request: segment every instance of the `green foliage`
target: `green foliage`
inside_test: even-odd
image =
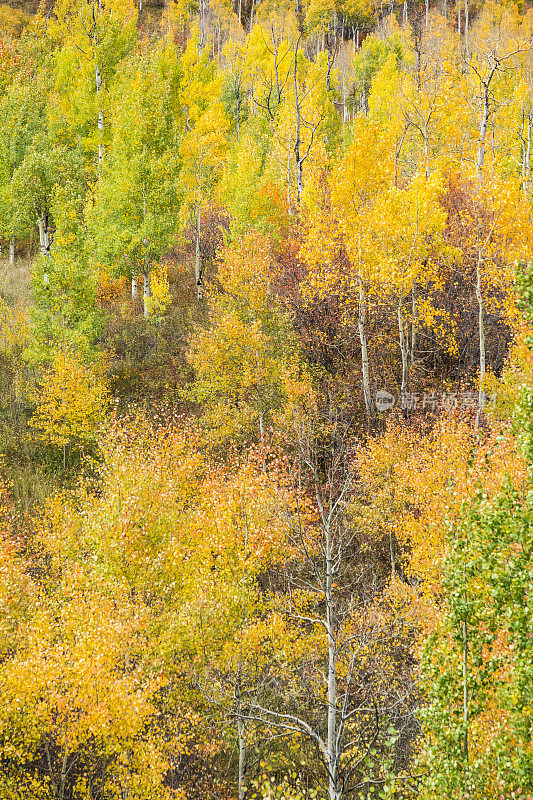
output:
[[[162,45],[148,58],[144,55],[123,64],[116,78],[113,98],[117,108],[113,122],[113,148],[103,163],[94,199],[87,211],[87,221],[92,245],[91,260],[97,270],[100,266],[111,267],[115,273],[129,276],[138,274],[170,248],[176,235],[181,196],[178,185],[180,166],[176,125],[176,94],[179,90],[181,69],[176,53]]]
[[[78,252],[65,248],[58,248],[48,256],[41,256],[35,263],[33,282],[35,305],[31,312],[33,337],[24,355],[29,362],[35,364],[49,362],[58,349],[65,348],[80,352],[85,357],[90,358],[92,345],[103,323],[103,315],[96,305],[97,276],[91,271],[83,252]]]

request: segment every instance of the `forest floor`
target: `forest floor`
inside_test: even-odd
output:
[[[20,305],[27,310],[32,304],[32,292],[31,288],[32,270],[33,259],[27,256],[16,258],[14,266],[10,266],[9,259],[0,259],[0,294],[9,304]]]

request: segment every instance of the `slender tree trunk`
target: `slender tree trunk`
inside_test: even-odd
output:
[[[296,113],[296,133],[294,149],[295,154],[297,201],[299,203],[303,189],[303,172],[300,148],[301,144],[300,138],[301,136],[301,126],[300,103],[298,92],[297,77],[297,58],[299,38],[295,49],[294,72],[295,109]],[[328,56],[328,65],[329,63],[329,54]]]
[[[527,120],[527,126],[525,139],[522,139],[522,166],[523,190],[526,196],[529,194],[530,186],[531,153],[532,125],[532,111],[528,111],[527,116],[524,112],[524,120]]]
[[[151,296],[150,275],[149,270],[144,272],[143,300],[143,305],[144,317],[148,319],[149,313],[149,305],[148,301]]]
[[[326,606],[326,627],[328,642],[328,671],[327,676],[328,694],[327,752],[329,800],[339,800],[338,779],[337,714],[336,661],[336,636],[333,594],[334,572],[334,555],[331,529],[328,522],[325,529],[326,539],[325,546],[326,564],[326,573],[325,596]]]
[[[482,287],[482,282],[481,267],[482,259],[480,253],[478,257],[477,269],[476,295],[478,303],[479,350],[479,365],[480,369],[479,382],[478,409],[476,417],[476,428],[478,428],[483,412],[485,404],[485,388],[486,366],[485,336],[484,317],[484,305]]]
[[[49,255],[50,249],[50,238],[48,228],[48,215],[39,215],[38,222],[39,238],[41,255],[45,256]]]
[[[468,635],[466,621],[463,621],[462,631],[463,637],[463,656],[462,660],[463,674],[463,721],[464,727],[463,754],[466,760],[468,760],[468,726],[469,720],[468,697],[467,663],[468,653]]]
[[[138,284],[136,275],[132,275],[131,282],[131,291],[132,301],[135,305],[138,299]]]
[[[203,296],[203,288],[202,271],[200,247],[201,225],[201,207],[199,201],[197,206],[196,225],[195,259],[195,275],[197,290],[197,299],[201,300]]]
[[[402,367],[401,394],[404,395],[407,389],[409,378],[409,370],[408,347],[407,338],[405,334],[405,327],[402,312],[402,308],[403,298],[400,296],[398,304],[397,311],[400,347],[401,351]]]
[[[9,246],[9,263],[11,267],[13,267],[15,263],[15,244],[13,240],[14,239],[10,239]]]
[[[199,0],[199,31],[198,50],[200,54],[203,49],[205,42],[205,0]]]
[[[274,69],[276,85],[277,100],[279,105],[281,101],[281,90],[279,78],[278,61],[278,43],[273,31],[273,36],[275,41],[274,48]]]
[[[426,30],[428,29],[429,25],[429,0],[425,0],[425,26]]]
[[[465,54],[467,61],[469,58],[469,15],[468,0],[464,0],[465,16]]]
[[[245,776],[246,770],[246,751],[245,728],[245,724],[242,718],[241,710],[242,684],[242,675],[241,666],[239,666],[235,688],[235,702],[237,722],[238,754],[238,800],[244,800],[246,792]]]
[[[426,123],[423,128],[424,150],[425,154],[426,166],[425,170],[426,178],[429,179],[430,177],[430,164],[429,141],[429,137]]]
[[[372,404],[370,388],[368,350],[366,332],[366,320],[367,304],[365,288],[361,275],[359,278],[359,303],[358,324],[361,352],[363,388],[366,413],[369,421],[372,415]]]
[[[489,114],[489,87],[486,83],[484,87],[482,113],[479,130],[477,158],[476,163],[476,174],[479,181],[482,175],[485,153],[485,145]]]
[[[103,111],[101,107],[101,91],[102,83],[101,76],[98,64],[95,67],[95,79],[98,109],[98,123],[97,123],[99,139],[98,146],[98,164],[103,160],[103,143],[102,141],[104,128],[104,118]]]
[[[67,754],[65,751],[63,758],[61,768],[59,787],[59,800],[64,800],[65,796],[66,783],[67,773]]]
[[[290,143],[290,141],[288,145],[287,166],[287,204],[289,209],[289,213],[291,213],[290,204],[291,197],[290,196],[291,169]]]
[[[469,756],[468,728],[469,722],[469,707],[468,684],[468,629],[466,617],[462,624],[462,631],[463,647],[462,660],[463,682],[463,722],[464,726],[463,749],[463,755],[466,762],[468,762]],[[467,599],[466,586],[466,574],[463,568],[464,582],[465,586],[463,596],[464,605],[466,614]]]
[[[244,730],[244,724],[241,718],[238,718],[237,722],[238,730],[238,746],[239,750],[238,773],[238,796],[239,800],[244,800],[246,789],[245,778],[246,756],[246,748]]]
[[[461,34],[461,0],[458,0],[458,35],[460,38]]]
[[[335,53],[332,49],[330,45],[330,36],[328,31],[328,51],[327,55],[328,63],[326,77],[326,87],[328,92],[332,91],[331,90],[331,71],[333,66]]]
[[[415,285],[413,285],[412,292],[412,312],[411,335],[411,351],[410,355],[411,367],[411,374],[416,361],[416,350],[417,326],[416,303],[416,292]]]

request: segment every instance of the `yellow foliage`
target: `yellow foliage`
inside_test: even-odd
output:
[[[26,313],[20,305],[13,308],[9,307],[4,301],[0,299],[0,352],[8,356],[23,348],[27,342],[29,331],[29,321]]]
[[[146,305],[149,316],[162,316],[165,312],[171,302],[170,286],[168,278],[168,266],[163,264],[150,272],[150,282],[151,296],[146,299]]]
[[[109,404],[109,394],[99,370],[95,367],[87,366],[68,353],[60,352],[54,358],[51,366],[43,375],[40,388],[33,397],[37,407],[30,422],[42,438],[59,447],[70,445],[82,447],[94,441],[96,436],[104,421],[106,410]]]

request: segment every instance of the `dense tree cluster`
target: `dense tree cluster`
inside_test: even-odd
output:
[[[123,0],[59,0],[30,14],[0,5],[0,239],[3,257],[0,308],[0,491],[0,800],[332,800],[370,798],[494,800],[533,796],[533,371],[531,358],[533,307],[532,133],[533,129],[533,12],[497,1],[385,4],[370,0],[167,1],[160,10]]]

